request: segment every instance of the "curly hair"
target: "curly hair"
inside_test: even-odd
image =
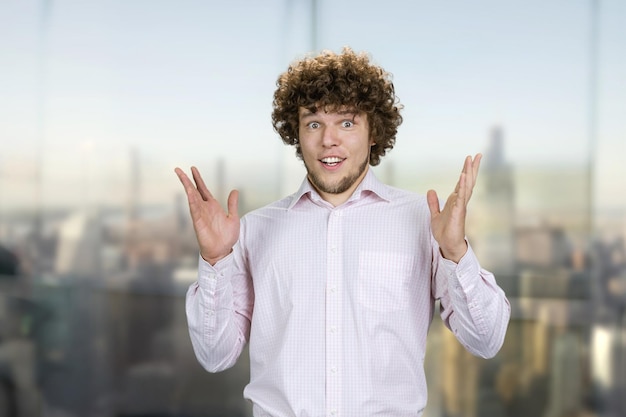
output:
[[[315,113],[320,107],[326,111],[331,111],[346,107],[367,115],[371,138],[375,143],[371,148],[369,163],[373,166],[378,165],[382,156],[394,146],[398,127],[402,123],[401,108],[391,78],[391,74],[380,67],[371,63],[368,55],[364,53],[356,54],[350,47],[344,47],[340,55],[330,51],[323,51],[317,56],[308,56],[290,65],[287,71],[279,76],[273,102],[272,125],[285,144],[295,146],[297,156],[302,159],[302,152],[298,141],[299,109],[303,107]]]

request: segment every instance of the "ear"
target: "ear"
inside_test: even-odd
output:
[[[370,137],[369,141],[370,147],[375,145],[376,144],[374,139],[373,134],[372,136],[370,131]]]

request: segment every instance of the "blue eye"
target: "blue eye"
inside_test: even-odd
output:
[[[316,129],[320,126],[318,122],[310,122],[308,125],[308,127],[312,129]]]
[[[342,125],[345,129],[346,128],[352,127],[354,123],[352,121],[348,120],[344,121],[343,120]]]

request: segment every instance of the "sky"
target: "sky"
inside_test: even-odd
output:
[[[456,170],[465,155],[485,151],[493,125],[503,127],[506,158],[514,165],[583,165],[593,161],[598,201],[619,205],[624,194],[626,120],[626,2],[618,0],[597,1],[597,42],[592,49],[593,0],[518,1],[421,1],[317,0],[316,26],[312,25],[311,0],[223,1],[105,0],[0,0],[0,208],[40,201],[50,205],[123,200],[128,193],[130,154],[135,150],[139,155],[146,199],[168,202],[178,185],[172,168],[198,165],[213,185],[218,161],[225,161],[228,187],[277,184],[278,194],[290,192],[300,183],[303,171],[292,150],[283,146],[270,125],[271,103],[276,79],[292,60],[318,49],[340,50],[344,46],[370,53],[374,61],[392,73],[396,90],[404,109],[396,147],[383,161],[393,164],[394,171],[414,176],[444,167]],[[35,186],[40,175],[43,187]]]

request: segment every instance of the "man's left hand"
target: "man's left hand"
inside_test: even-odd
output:
[[[467,251],[467,244],[465,238],[465,226],[467,207],[473,191],[477,177],[482,156],[479,152],[474,158],[467,156],[459,179],[454,190],[448,198],[442,210],[436,191],[430,189],[427,193],[427,200],[431,214],[431,227],[433,235],[439,245],[443,257],[458,263]]]

